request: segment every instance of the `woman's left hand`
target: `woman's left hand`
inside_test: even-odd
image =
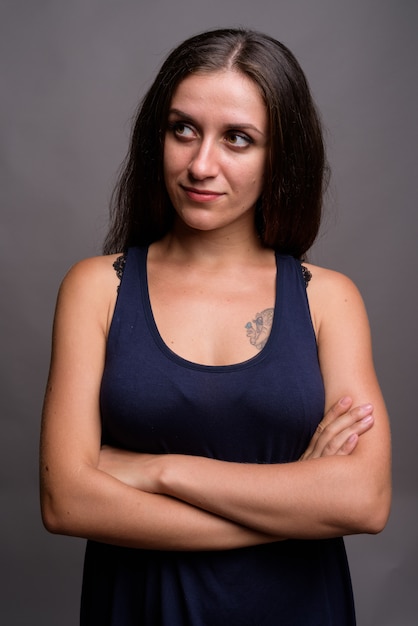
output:
[[[352,453],[356,447],[360,436],[372,428],[374,423],[373,408],[372,404],[365,404],[352,408],[352,399],[346,396],[342,398],[330,408],[318,426],[306,450],[299,460],[305,460],[327,456],[344,455],[348,455]]]

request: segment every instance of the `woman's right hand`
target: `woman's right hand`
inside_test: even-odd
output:
[[[299,460],[305,460],[327,456],[342,455],[347,455],[351,454],[357,445],[360,436],[366,432],[372,427],[374,422],[373,414],[373,407],[370,403],[349,409],[352,405],[352,399],[348,396],[342,398],[329,409],[319,424],[306,450]]]

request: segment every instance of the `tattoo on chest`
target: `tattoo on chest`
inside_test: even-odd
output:
[[[250,343],[259,350],[263,349],[269,337],[273,320],[274,308],[268,308],[258,313],[257,313],[254,319],[246,324],[245,327],[247,331],[247,337],[249,337]]]

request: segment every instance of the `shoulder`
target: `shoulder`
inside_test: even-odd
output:
[[[307,291],[311,313],[315,329],[318,337],[321,328],[327,325],[338,323],[338,320],[342,321],[348,317],[356,316],[365,319],[366,317],[363,299],[358,288],[352,280],[347,276],[339,272],[318,266],[303,262],[302,265],[305,266],[311,275],[311,279],[308,285]]]
[[[87,287],[91,290],[100,287],[111,286],[118,283],[118,269],[122,255],[120,254],[112,254],[87,258],[79,261],[72,266],[66,274],[61,284],[61,288],[82,289]]]
[[[72,266],[66,274],[59,289],[57,305],[57,312],[68,311],[74,315],[79,315],[81,319],[88,315],[100,320],[101,325],[107,328],[115,305],[120,278],[118,271],[118,261],[122,254],[109,255],[92,257],[79,261]]]
[[[347,276],[337,271],[311,264],[303,261],[301,265],[308,270],[312,277],[309,286],[319,293],[339,292],[349,294],[350,292],[359,293],[357,288],[353,281]]]

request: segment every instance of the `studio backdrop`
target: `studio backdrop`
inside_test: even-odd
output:
[[[376,367],[392,421],[394,461],[394,505],[388,527],[378,536],[347,537],[359,626],[415,626],[418,622],[416,564],[418,560],[417,531],[418,422],[415,396],[417,371],[417,178],[417,82],[416,78],[418,3],[414,0],[216,0],[210,2],[187,0],[0,0],[1,93],[0,103],[1,285],[1,426],[0,485],[1,491],[0,622],[8,626],[75,626],[78,616],[84,540],[50,535],[42,527],[39,510],[37,461],[41,405],[47,375],[54,304],[59,283],[70,266],[83,257],[99,254],[107,226],[109,200],[117,171],[128,147],[131,117],[167,52],[184,38],[209,28],[244,25],[269,33],[290,47],[304,68],[323,118],[332,177],[326,200],[324,227],[309,260],[348,274],[360,287],[370,316]]]

